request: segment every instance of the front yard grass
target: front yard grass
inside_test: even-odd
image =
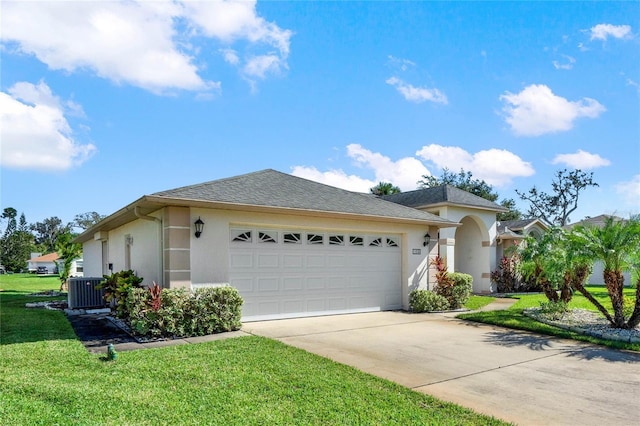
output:
[[[636,351],[640,351],[640,344],[612,341],[584,335],[545,324],[523,315],[524,308],[539,307],[541,302],[548,301],[543,294],[536,293],[534,294],[519,294],[511,296],[519,300],[507,310],[466,313],[456,316],[461,319],[534,332],[598,344],[610,347]],[[569,309],[585,309],[597,312],[596,308],[581,294],[575,293],[569,305]],[[587,288],[606,308],[611,309],[611,304],[605,286],[588,286]],[[632,288],[624,288],[624,296],[633,296],[636,290]]]
[[[449,425],[504,424],[500,421],[431,397],[273,340],[259,337],[241,337],[200,344],[176,346],[119,353],[118,361],[105,361],[104,356],[89,354],[76,336],[62,312],[24,308],[24,303],[36,299],[28,293],[59,288],[58,279],[16,275],[0,277],[0,386],[0,425],[47,424],[119,425],[192,424],[428,424]]]

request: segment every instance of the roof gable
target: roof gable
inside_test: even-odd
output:
[[[536,224],[545,231],[549,229],[549,226],[547,225],[541,220],[537,218],[532,218],[528,219],[512,220],[505,221],[501,221],[497,222],[497,233],[507,232],[504,230],[518,231],[522,232]]]
[[[384,196],[381,198],[392,202],[415,208],[428,207],[429,205],[446,204],[478,208],[496,211],[507,211],[509,210],[495,203],[446,183],[435,187],[421,189]]]

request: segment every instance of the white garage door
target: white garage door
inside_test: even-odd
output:
[[[243,321],[247,321],[397,309],[401,309],[401,255],[399,235],[368,235],[345,232],[318,232],[310,230],[288,230],[233,228],[230,233],[230,284],[238,289],[244,300],[243,311]]]

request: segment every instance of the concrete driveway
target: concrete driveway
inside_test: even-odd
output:
[[[288,344],[351,366],[410,388],[521,425],[639,425],[638,404],[640,397],[640,355],[567,340],[456,320],[451,314],[413,314],[402,312],[378,312],[371,313],[245,323],[242,331],[276,339]]]

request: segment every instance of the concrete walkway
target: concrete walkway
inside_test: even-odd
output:
[[[285,343],[354,367],[418,391],[521,425],[633,425],[638,424],[637,403],[640,399],[640,354],[614,350],[573,341],[457,320],[453,314],[414,314],[403,312],[378,312],[370,313],[245,323],[242,330],[248,333],[277,339]],[[483,310],[500,309],[516,301],[498,298],[496,303],[488,306]]]

